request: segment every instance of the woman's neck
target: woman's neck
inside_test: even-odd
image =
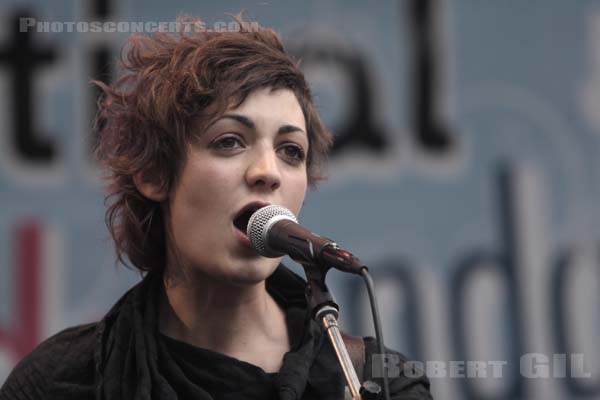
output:
[[[264,281],[253,285],[238,286],[212,280],[206,277],[189,277],[183,278],[164,278],[164,290],[159,301],[159,330],[166,335],[193,345],[221,353],[256,365],[268,372],[279,371],[283,356],[289,349],[289,340],[284,312],[268,293]]]

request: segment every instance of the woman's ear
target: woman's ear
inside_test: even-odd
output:
[[[143,194],[147,198],[154,201],[159,202],[163,202],[167,197],[167,191],[160,185],[158,183],[147,178],[143,172],[139,172],[133,175],[133,180],[135,185],[139,192]]]

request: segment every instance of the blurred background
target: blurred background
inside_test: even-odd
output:
[[[600,1],[530,0],[482,1],[478,0],[316,1],[229,1],[3,0],[0,10],[0,384],[16,362],[43,339],[71,325],[98,320],[140,276],[115,264],[113,248],[104,224],[103,190],[99,172],[90,157],[91,127],[97,93],[88,82],[93,79],[110,81],[118,74],[117,56],[134,22],[170,22],[183,13],[201,17],[208,28],[225,26],[232,21],[225,13],[247,12],[247,16],[280,32],[289,51],[299,58],[314,91],[318,108],[338,139],[329,166],[329,180],[309,194],[300,221],[312,230],[334,239],[369,265],[376,280],[387,345],[424,364],[436,399],[600,399],[600,277],[599,272],[600,216]],[[366,294],[359,279],[331,271],[327,280],[341,307],[341,324],[353,334],[373,335]],[[85,31],[77,22],[110,22],[102,32]]]

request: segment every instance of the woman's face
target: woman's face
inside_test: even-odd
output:
[[[227,110],[222,117],[204,131],[196,143],[188,145],[186,161],[177,184],[169,197],[169,218],[172,235],[180,261],[191,271],[218,281],[239,284],[257,283],[265,279],[274,271],[280,260],[261,257],[250,247],[248,239],[236,225],[240,225],[244,218],[237,218],[245,207],[254,202],[283,205],[297,215],[301,209],[307,186],[306,154],[308,154],[308,140],[303,112],[293,92],[287,89],[273,90],[266,88],[251,93],[239,107]]]

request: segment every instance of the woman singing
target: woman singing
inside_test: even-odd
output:
[[[123,55],[123,76],[111,86],[99,84],[104,92],[97,121],[97,157],[107,171],[109,204],[105,217],[120,260],[143,273],[143,280],[125,294],[100,322],[66,329],[42,343],[18,364],[0,391],[0,400],[45,399],[163,400],[179,399],[343,399],[345,380],[324,330],[308,316],[304,294],[305,282],[281,264],[279,258],[264,258],[254,251],[244,230],[252,211],[270,204],[279,204],[299,214],[308,188],[322,179],[321,168],[333,140],[319,118],[302,72],[286,52],[276,32],[251,24],[252,29],[130,36]],[[429,399],[429,381],[423,376],[409,377],[402,373],[389,381],[393,399]],[[362,379],[373,379],[370,366],[376,346],[373,338],[364,338],[366,355]]]

